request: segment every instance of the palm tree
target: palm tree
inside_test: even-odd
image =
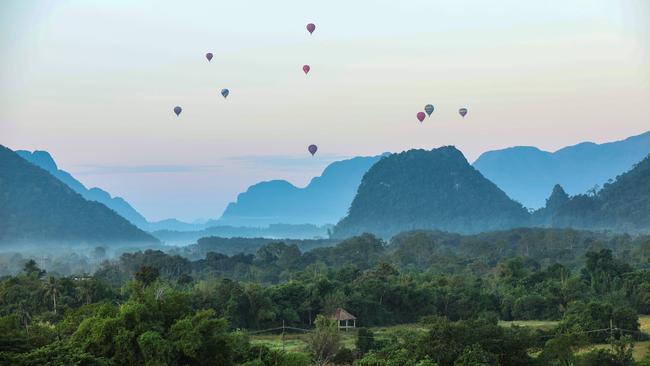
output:
[[[29,312],[28,312],[24,302],[22,301],[21,301],[18,306],[17,313],[20,319],[21,324],[24,326],[27,334],[29,337],[29,326],[31,322],[32,318]]]
[[[51,296],[53,304],[53,308],[55,315],[57,312],[57,296],[60,292],[61,286],[59,282],[55,277],[51,276],[50,276],[46,282],[45,285],[45,292],[46,296],[50,297]]]
[[[77,288],[77,299],[86,305],[90,304],[92,302],[93,292],[93,286],[89,279],[82,279],[79,284]]]

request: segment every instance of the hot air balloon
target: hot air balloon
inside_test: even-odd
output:
[[[310,66],[308,65],[303,65],[303,67],[302,68],[305,74],[308,74],[310,70]]]
[[[176,115],[179,116],[182,111],[182,108],[179,106],[175,106],[173,110]]]
[[[421,123],[425,118],[425,113],[423,112],[418,112],[416,116],[417,116],[417,118]]]
[[[311,34],[313,33],[316,27],[315,24],[311,23],[310,23],[308,24],[307,24],[306,28],[309,32]]]
[[[318,149],[316,145],[313,144],[308,146],[308,151],[310,152],[313,157],[315,153],[316,153]]]
[[[429,117],[430,117],[434,110],[434,106],[430,104],[427,104],[424,108],[425,111]]]
[[[213,54],[211,53],[206,53],[206,55],[205,56],[208,61],[211,61],[212,57],[213,59]]]
[[[465,116],[468,112],[467,108],[460,108],[459,110],[459,114],[464,118]]]
[[[226,88],[225,88],[221,90],[221,95],[226,99],[229,94],[229,90]]]

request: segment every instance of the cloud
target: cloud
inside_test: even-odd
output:
[[[222,167],[221,165],[158,165],[109,165],[87,164],[80,165],[77,165],[75,170],[71,171],[75,174],[80,175],[120,174],[139,174],[172,173],[182,173],[202,171],[210,171],[218,169]]]
[[[224,158],[226,160],[249,167],[271,167],[284,170],[291,170],[295,168],[312,168],[321,167],[326,164],[336,161],[350,158],[349,156],[339,155],[329,155],[321,154],[314,157],[310,156],[299,157],[288,155],[248,155],[232,156]]]

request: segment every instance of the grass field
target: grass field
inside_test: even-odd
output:
[[[650,349],[650,341],[643,341],[641,342],[636,342],[634,347],[633,354],[634,359],[637,361],[641,360]],[[639,317],[640,330],[646,333],[650,334],[650,315],[644,315]],[[608,344],[599,344],[595,345],[591,345],[584,348],[579,353],[588,352],[595,349],[602,349],[610,347]]]
[[[644,315],[639,317],[640,329],[642,331],[646,333],[650,334],[650,315]]]
[[[306,334],[285,334],[283,343],[281,335],[275,334],[270,335],[257,335],[251,336],[251,343],[256,344],[263,344],[272,349],[283,349],[288,352],[307,352]],[[378,340],[387,338],[389,334],[399,336],[400,334],[416,332],[423,332],[427,329],[418,324],[404,324],[395,326],[383,327],[375,327],[371,328]],[[556,321],[542,321],[532,320],[530,321],[499,321],[499,325],[506,327],[516,326],[536,328],[537,329],[550,330],[559,323]],[[650,341],[644,341],[635,343],[634,354],[635,360],[640,360],[650,349]],[[350,331],[348,332],[342,332],[342,340],[344,347],[351,349],[355,349],[357,331]],[[639,317],[640,329],[644,332],[650,334],[650,315]],[[605,344],[586,346],[581,352],[587,352],[593,349],[610,347]]]
[[[650,349],[650,341],[644,341],[642,342],[636,342],[634,347],[633,354],[634,359],[637,361],[641,360]],[[591,345],[581,349],[578,353],[585,353],[595,349],[605,349],[611,347],[607,344],[598,344],[596,345]]]

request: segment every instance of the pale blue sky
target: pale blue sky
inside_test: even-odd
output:
[[[218,217],[227,203],[249,185],[261,180],[285,179],[302,186],[329,162],[344,157],[454,144],[472,161],[483,151],[515,145],[533,145],[549,150],[586,140],[601,142],[619,139],[650,129],[650,2],[645,0],[469,1],[338,1],[50,1],[2,0],[0,8],[0,143],[15,149],[43,149],[52,153],[60,166],[89,186],[97,186],[127,199],[149,219]],[[420,125],[414,116],[427,102],[437,106],[433,116]],[[305,147],[312,143],[320,145],[316,158],[309,157]],[[467,106],[470,112],[464,121],[456,114],[460,106]],[[309,21],[318,25],[311,37],[304,28]],[[171,111],[176,104],[185,108],[179,119]],[[231,96],[225,102],[218,92],[227,86]],[[303,75],[301,68],[306,62],[312,66],[309,76]],[[203,58],[206,52],[215,53],[211,64]]]

